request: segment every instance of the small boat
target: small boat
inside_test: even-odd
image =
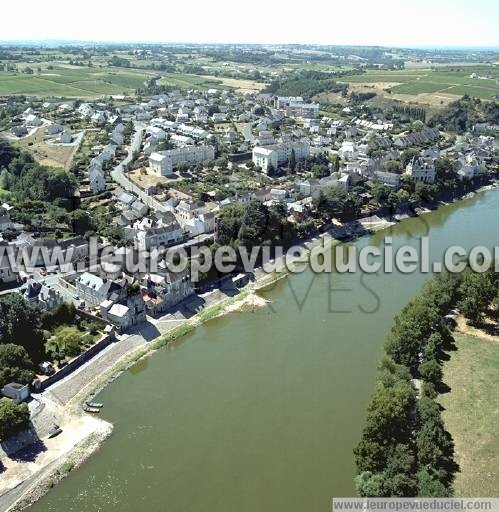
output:
[[[92,407],[92,406],[85,405],[83,408],[83,409],[85,412],[94,413],[98,413],[100,412],[100,408],[96,407]]]
[[[85,403],[86,405],[90,407],[99,408],[99,409],[103,407],[103,404],[101,403],[95,402],[88,400]]]
[[[58,425],[54,425],[53,429],[49,432],[48,437],[49,438],[53,438],[59,435],[62,431],[62,430]]]

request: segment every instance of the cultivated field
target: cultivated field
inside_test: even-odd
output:
[[[499,340],[484,339],[456,333],[455,340],[457,351],[451,353],[451,358],[444,366],[444,382],[452,389],[449,393],[442,395],[440,401],[444,409],[443,416],[447,429],[452,434],[455,444],[456,460],[460,467],[460,471],[456,477],[455,487],[456,495],[464,497],[477,496],[496,496],[499,488],[499,443],[497,439],[497,427],[499,423],[499,392],[497,388],[497,377],[499,370]]]
[[[63,64],[56,65],[42,64],[40,72],[36,71],[31,75],[20,72],[0,72],[0,96],[21,94],[45,97],[55,96],[73,98],[94,98],[106,95],[118,95],[134,93],[135,89],[144,85],[146,79],[157,74],[150,71],[107,67],[92,67],[74,66]]]
[[[258,91],[264,88],[265,84],[250,80],[210,76],[179,73],[169,73],[167,74],[163,74],[163,78],[158,81],[158,84],[163,84],[185,88],[196,88],[202,90],[213,88],[222,88],[243,91],[249,90]]]
[[[356,86],[365,85],[372,85],[384,95],[404,100],[432,104],[432,97],[442,100],[454,100],[461,96],[466,94],[487,100],[494,100],[499,91],[499,68],[491,66],[468,66],[466,67],[440,67],[436,69],[410,69],[397,71],[369,70],[364,74],[344,77],[338,80]],[[480,77],[491,77],[489,78],[470,78],[474,72]]]

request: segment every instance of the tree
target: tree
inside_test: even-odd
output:
[[[441,382],[443,374],[442,373],[442,369],[440,363],[435,359],[429,359],[421,364],[418,369],[421,377],[425,382],[429,382],[435,385],[439,384]]]
[[[11,382],[15,382],[23,384],[27,384],[31,382],[35,375],[33,371],[33,364],[29,356],[24,347],[10,343],[6,344],[0,345],[0,388]]]
[[[355,477],[355,484],[356,490],[358,495],[362,497],[381,497],[385,495],[385,476],[381,473],[374,473],[374,474],[370,471],[365,471]]]
[[[292,174],[293,173],[295,172],[296,164],[296,158],[295,151],[296,150],[292,149],[290,154],[288,162],[288,166]]]
[[[48,195],[47,200],[51,201],[58,198],[68,198],[73,196],[77,186],[76,178],[73,174],[62,170],[52,170],[48,173],[47,180],[47,187]]]
[[[25,404],[16,404],[11,400],[7,398],[2,398],[0,401],[0,441],[3,441],[9,437],[17,433],[28,426],[30,417],[28,406]]]
[[[24,347],[32,360],[36,363],[42,361],[43,349],[43,339],[39,330],[40,324],[39,312],[19,294],[10,294],[0,297],[0,343],[13,343]]]
[[[418,151],[414,149],[409,149],[404,151],[403,151],[400,158],[401,162],[402,168],[406,169],[404,168],[407,166],[414,156],[418,155]]]
[[[73,357],[77,355],[81,352],[81,346],[83,339],[82,333],[75,327],[67,326],[59,329],[55,334],[53,339],[49,341],[49,347],[53,349],[54,348],[60,353],[64,354],[70,357]]]
[[[400,173],[402,169],[401,168],[401,164],[397,161],[393,160],[389,160],[385,165],[385,168],[386,172],[396,173]]]
[[[497,294],[497,284],[494,283],[493,272],[477,273],[470,270],[464,274],[463,282],[460,287],[461,300],[459,301],[458,306],[465,317],[469,319],[472,323],[479,323],[482,317],[487,311]]]
[[[76,313],[76,309],[73,303],[69,304],[65,302],[60,304],[51,310],[46,312],[42,316],[42,325],[43,329],[48,330],[52,330],[62,325],[66,325],[74,323]]]
[[[435,474],[426,468],[422,468],[417,474],[418,497],[448,497],[452,496],[452,490],[438,480]]]
[[[89,231],[93,230],[95,226],[94,225],[90,216],[85,210],[77,209],[71,213],[70,217],[73,231],[77,234],[82,235]]]

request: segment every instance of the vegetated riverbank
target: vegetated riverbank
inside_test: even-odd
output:
[[[453,332],[455,325],[455,314],[449,314],[457,305],[467,318],[472,318],[476,324],[491,312],[491,305],[499,300],[499,277],[492,266],[485,273],[474,273],[469,267],[464,274],[438,274],[425,284],[420,294],[411,300],[397,318],[385,342],[385,355],[380,364],[378,380],[369,406],[361,441],[354,450],[357,469],[356,488],[359,495],[367,497],[405,496],[438,497],[454,496],[454,479],[461,468],[455,461],[454,440],[446,429],[439,400],[441,396],[446,404],[445,394],[450,390],[443,380],[443,362],[455,348]],[[467,410],[459,409],[459,424],[470,434]],[[467,385],[474,386],[480,372],[474,372]],[[461,452],[459,458],[463,464],[471,464]],[[470,495],[487,496],[476,489]],[[461,442],[463,432],[456,428]],[[481,463],[482,471],[490,466]],[[482,433],[477,428],[471,435]],[[466,473],[478,477],[467,469]],[[464,487],[461,478],[459,486]]]
[[[206,321],[221,315],[225,312],[225,307],[233,306],[246,297],[251,292],[267,286],[279,279],[283,279],[290,272],[287,270],[283,270],[273,274],[260,276],[257,282],[250,285],[239,298],[231,297],[223,300],[215,306],[208,308],[202,312],[202,317],[193,319],[187,322],[154,341],[148,343],[119,361],[111,370],[104,373],[99,379],[92,382],[84,391],[81,395],[74,399],[75,410],[79,411],[78,404],[82,402],[91,392],[96,392],[101,388],[106,387],[107,383],[112,380],[128,367],[133,365],[137,360],[148,355],[151,350],[167,345],[171,342],[175,342],[183,336],[193,331],[200,322]],[[323,240],[319,239],[306,244],[309,248],[314,245],[320,245]],[[176,347],[176,343],[172,343],[172,347]],[[407,221],[410,223],[414,221]]]

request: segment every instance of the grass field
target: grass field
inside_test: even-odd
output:
[[[71,164],[76,148],[74,145],[47,144],[45,135],[46,131],[46,126],[37,129],[32,135],[19,139],[9,139],[9,142],[15,146],[30,152],[33,156],[40,164],[55,167],[63,168],[68,170]]]
[[[499,91],[499,69],[491,66],[470,66],[463,68],[442,67],[435,69],[412,69],[397,71],[368,70],[365,74],[344,77],[340,80],[354,85],[367,84],[391,84],[390,88],[391,94],[414,96],[413,100],[422,100],[431,103],[431,95],[438,97],[448,97],[456,99],[465,94],[471,95],[486,100],[494,100]],[[481,76],[491,75],[492,79],[488,80],[469,77],[473,72]]]
[[[450,392],[441,396],[440,401],[444,408],[443,417],[447,428],[452,435],[455,443],[456,461],[461,468],[456,477],[455,487],[456,495],[463,497],[484,496],[482,497],[496,496],[499,488],[499,439],[498,435],[499,417],[499,390],[497,386],[499,371],[499,342],[456,333],[455,338],[457,351],[451,353],[451,358],[444,366],[444,382],[452,388]]]

